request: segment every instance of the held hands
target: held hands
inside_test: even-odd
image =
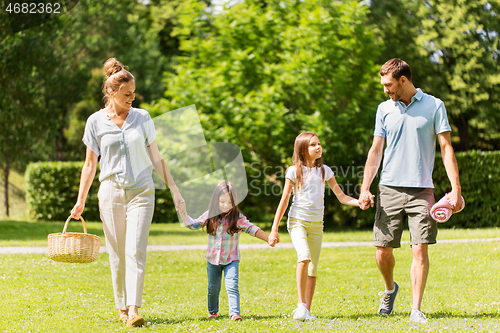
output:
[[[358,200],[359,206],[362,210],[366,210],[367,208],[375,206],[374,205],[374,198],[375,196],[369,191],[362,191],[361,195],[360,195]]]
[[[173,194],[173,198],[175,207],[181,217],[184,221],[187,220],[187,214],[186,205],[184,200],[179,191],[174,191]]]
[[[184,222],[185,221],[188,219],[188,216],[185,203],[183,200],[182,202],[180,202],[176,208],[177,211],[178,209],[179,214]]]
[[[268,240],[268,244],[272,247],[274,247],[278,242],[279,244],[280,239],[279,235],[277,231],[272,231],[269,235]]]

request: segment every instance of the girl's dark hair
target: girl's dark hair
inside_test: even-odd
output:
[[[218,225],[221,223],[222,219],[227,219],[229,226],[227,232],[232,236],[241,230],[237,225],[239,219],[241,214],[236,203],[237,201],[236,191],[232,183],[223,181],[217,185],[215,189],[209,205],[209,214],[210,218],[207,219],[206,230],[208,234],[215,236]],[[232,204],[232,209],[225,213],[220,210],[219,205],[219,197],[228,193]]]
[[[296,168],[297,190],[300,190],[304,180],[303,179],[302,166],[307,166],[307,160],[309,157],[308,149],[309,147],[309,143],[312,137],[318,137],[314,132],[307,131],[309,132],[304,132],[298,135],[295,140],[293,157],[292,158],[293,162],[293,166]],[[321,168],[322,180],[326,179],[325,178],[325,171],[323,167],[323,162],[321,157],[314,161],[313,166],[317,168]]]

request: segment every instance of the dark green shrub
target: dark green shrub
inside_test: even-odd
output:
[[[456,154],[457,161],[459,166],[462,193],[466,201],[466,210],[454,215],[447,223],[440,224],[440,228],[461,227],[485,227],[500,226],[500,186],[497,181],[500,177],[500,152],[491,152],[472,151]],[[82,162],[46,162],[30,164],[26,172],[27,184],[27,201],[29,205],[30,217],[35,220],[54,220],[65,221],[77,199]],[[367,229],[372,227],[375,211],[374,207],[365,211],[341,205],[330,190],[326,191],[325,202],[327,207],[325,211],[325,225],[330,228],[341,229]],[[178,221],[169,190],[156,190],[155,214],[152,221],[156,223],[174,222]],[[451,187],[440,154],[437,154],[433,174],[436,201],[440,199],[445,193],[450,191]],[[99,183],[96,176],[87,198],[84,216],[88,221],[100,221],[97,198]],[[257,209],[260,204],[264,205],[269,198],[264,195],[254,197],[261,203],[245,208],[245,204],[241,205],[244,212]],[[272,216],[255,216],[254,221],[263,222],[265,217],[272,221]],[[372,193],[376,194],[376,186],[379,178],[375,178],[372,187]],[[337,178],[338,182],[345,185],[346,181],[340,174]],[[345,192],[356,192],[352,188]],[[350,183],[360,181],[359,177]],[[358,193],[348,193],[356,197]]]
[[[475,151],[456,153],[460,176],[460,180],[462,188],[462,194],[466,202],[466,208],[461,212],[454,215],[445,223],[439,224],[439,228],[453,228],[500,227],[500,186],[498,182],[500,178],[500,151],[489,152]],[[375,212],[375,207],[364,211],[341,205],[329,189],[325,196],[325,227],[338,230],[351,229],[369,229],[373,227]],[[444,167],[441,154],[437,153],[434,166],[433,179],[435,187],[435,197],[436,201],[447,193],[451,191],[451,185]],[[346,189],[345,185],[349,180],[351,184],[362,182],[362,174],[356,174],[357,177],[345,178],[341,173],[336,176],[338,183]],[[377,195],[378,176],[373,182],[371,188],[372,193]],[[358,198],[358,191],[352,191],[352,186],[350,195]]]
[[[65,221],[70,214],[72,208],[76,202],[78,194],[81,173],[83,162],[42,162],[40,163],[31,163],[26,170],[26,183],[27,201],[29,209],[30,218],[38,221],[42,220],[53,221]],[[153,222],[177,222],[177,216],[174,208],[169,190],[156,190],[155,214],[154,212]],[[100,221],[97,194],[100,185],[97,172],[86,200],[85,209],[82,215],[87,221]]]
[[[498,181],[500,178],[500,151],[489,152],[475,151],[469,151],[456,154],[460,175],[460,180],[462,188],[462,194],[466,202],[466,206],[463,211],[452,216],[448,222],[438,225],[441,227],[465,227],[469,228],[482,227],[500,227],[500,185]],[[442,161],[441,155],[437,153],[433,176],[436,200],[439,200],[443,195],[451,190],[451,186]]]
[[[28,205],[30,218],[36,220],[65,221],[70,214],[72,208],[76,202],[78,194],[80,178],[83,162],[43,162],[39,163],[30,163],[26,171],[26,198]],[[96,175],[88,195],[83,216],[85,220],[94,221],[100,221],[97,198],[97,191],[99,186],[99,182]]]

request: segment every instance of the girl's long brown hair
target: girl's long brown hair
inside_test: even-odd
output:
[[[293,165],[296,168],[297,190],[300,190],[304,181],[303,176],[302,170],[302,166],[307,166],[307,161],[309,157],[308,149],[311,138],[318,136],[313,132],[308,131],[302,133],[297,136],[294,145],[294,151],[292,159],[293,161]],[[321,157],[314,161],[313,167],[317,168],[321,168],[322,176],[323,182],[325,178],[325,171],[323,167],[323,162]]]
[[[207,233],[214,236],[216,235],[217,226],[221,223],[222,219],[227,219],[229,226],[227,232],[232,236],[241,230],[237,225],[237,223],[240,217],[240,212],[236,203],[237,201],[236,192],[232,183],[223,181],[217,185],[215,189],[209,205],[209,214],[210,218],[207,219],[206,228]],[[219,206],[219,197],[228,193],[233,207],[226,213],[220,211]]]

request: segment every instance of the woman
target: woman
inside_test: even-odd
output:
[[[98,156],[100,155],[100,174],[99,179],[101,183],[98,194],[100,214],[106,239],[106,246],[108,250],[116,305],[120,313],[119,322],[126,322],[128,327],[144,325],[145,320],[138,315],[138,309],[141,305],[145,270],[147,241],[154,208],[154,186],[151,169],[155,168],[172,191],[176,207],[184,207],[183,200],[159,152],[155,139],[156,135],[153,122],[147,111],[131,107],[135,96],[135,84],[134,77],[116,58],[110,58],[104,65],[106,76],[103,90],[105,102],[105,107],[90,116],[87,121],[83,141],[87,147],[85,163],[82,169],[79,192],[77,202],[71,212],[72,217],[78,218],[84,210],[86,198],[96,172]]]

